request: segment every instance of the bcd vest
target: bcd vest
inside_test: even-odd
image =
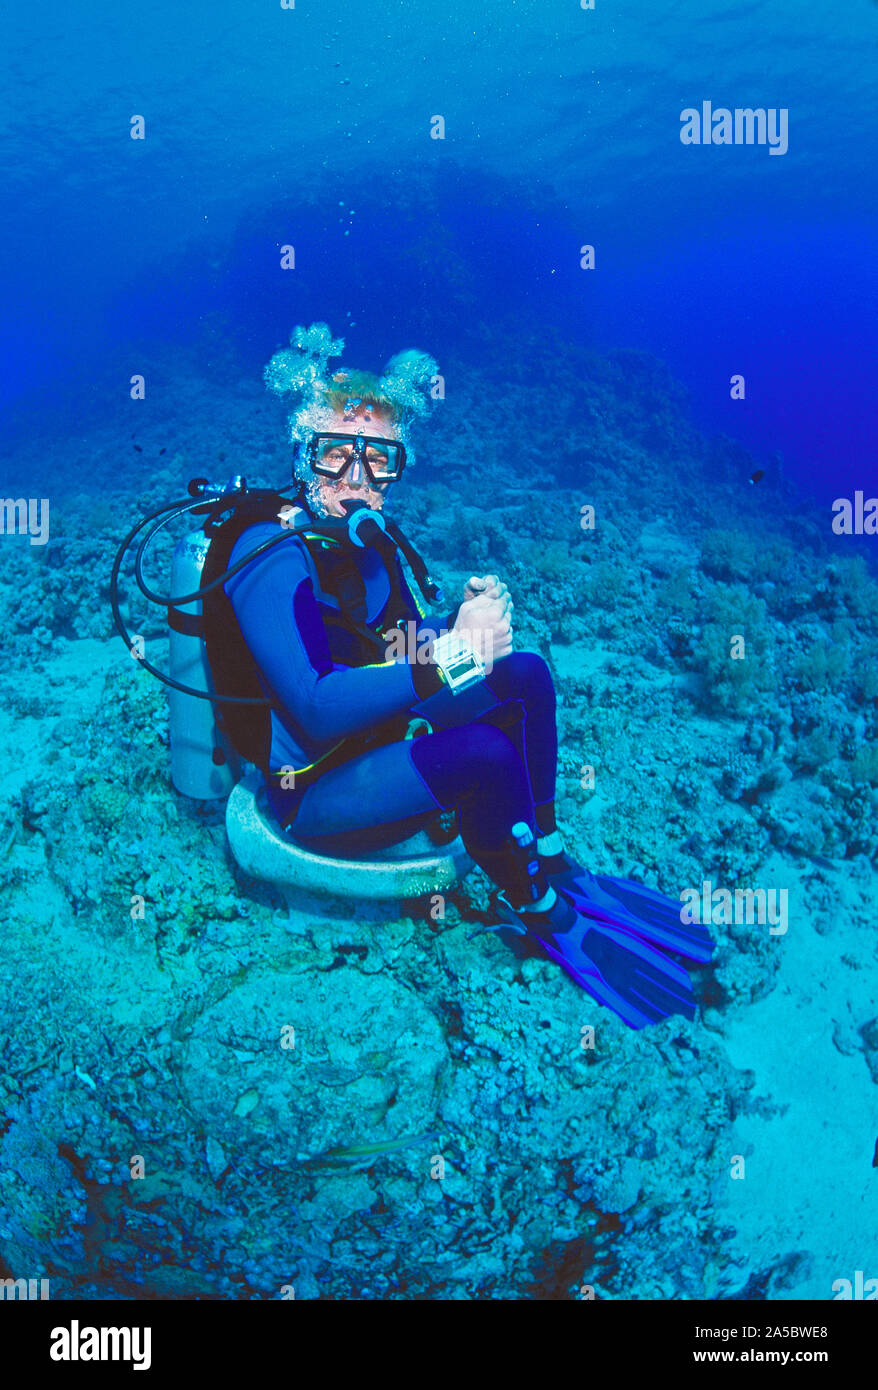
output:
[[[307,548],[318,578],[318,599],[333,661],[347,666],[361,666],[385,659],[386,649],[382,635],[367,624],[366,590],[352,543],[299,532],[296,540]],[[266,698],[254,660],[222,584],[202,598],[202,630],[215,691],[222,695],[255,700]],[[212,536],[202,572],[203,588],[228,570],[233,549],[243,532],[258,522],[277,521],[280,508],[296,504],[278,494],[243,497],[230,517],[211,530],[210,521],[205,531]],[[269,705],[215,704],[217,724],[240,756],[260,768],[266,777],[277,777],[270,771],[271,722]],[[408,724],[407,714],[363,735],[346,738],[313,767],[312,778],[372,747],[403,737]],[[419,616],[403,591],[395,548],[381,552],[391,587],[386,609],[396,624]],[[338,611],[320,602],[320,593],[336,598]],[[307,774],[297,774],[297,786],[304,785],[303,776],[311,781]]]

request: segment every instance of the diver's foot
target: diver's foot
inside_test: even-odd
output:
[[[676,1013],[691,1019],[695,1017],[695,1002],[688,974],[671,958],[637,936],[601,918],[588,915],[561,890],[548,910],[536,911],[513,907],[502,892],[495,895],[494,906],[504,925],[524,933],[599,1003],[607,1006],[631,1028],[638,1029]]]
[[[642,939],[658,949],[702,963],[712,960],[714,945],[709,928],[682,911],[680,902],[656,890],[629,880],[606,875],[597,875],[565,856],[567,866],[552,873],[544,868],[548,883],[560,894],[569,898],[577,910]]]
[[[512,905],[506,895],[501,891],[494,895],[494,906],[505,919],[502,924],[515,928],[518,923],[524,930],[537,934],[541,932],[566,932],[574,925],[579,915],[569,898],[551,887],[545,898],[537,906],[538,910],[529,904],[518,907]]]

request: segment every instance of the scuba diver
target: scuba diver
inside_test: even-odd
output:
[[[538,654],[513,651],[513,603],[506,585],[494,574],[470,577],[457,606],[441,618],[427,614],[414,596],[401,562],[404,558],[428,601],[442,597],[419,554],[384,512],[390,492],[414,460],[409,428],[433,406],[429,389],[439,370],[433,358],[413,350],[395,355],[380,378],[359,370],[329,370],[328,360],[344,349],[323,323],[294,329],[290,347],[275,354],[265,371],[267,386],[299,407],[289,418],[294,453],[292,497],[239,488],[201,506],[210,543],[197,592],[167,600],[172,629],[200,633],[205,640],[219,729],[227,745],[262,769],[270,809],[284,832],[309,850],[347,859],[399,843],[444,816],[456,819],[465,849],[497,887],[491,902],[498,926],[525,938],[525,947],[553,959],[582,988],[635,1029],[677,1013],[694,1019],[695,1005],[689,974],[672,956],[710,961],[713,943],[703,925],[683,920],[678,903],[630,881],[594,875],[565,853],[555,814],[557,743],[554,688],[549,667]],[[201,598],[201,627],[183,611],[183,599]]]

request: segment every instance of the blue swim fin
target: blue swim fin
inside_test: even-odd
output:
[[[681,906],[672,899],[655,890],[625,879],[593,874],[572,861],[565,871],[546,875],[555,890],[561,889],[572,898],[577,908],[660,948],[699,962],[710,962],[714,948],[714,944],[706,927],[698,922],[684,922],[681,918]]]
[[[494,894],[493,905],[502,922],[535,941],[540,949],[564,969],[578,985],[600,1003],[610,1008],[630,1027],[637,1030],[677,1013],[694,1020],[696,1007],[689,976],[680,965],[636,936],[596,916],[561,892],[554,907],[548,913],[516,912],[502,892]]]

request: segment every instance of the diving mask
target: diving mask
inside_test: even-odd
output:
[[[347,433],[323,432],[313,434],[306,448],[306,457],[313,474],[338,480],[348,475],[349,482],[363,481],[365,476],[374,484],[392,482],[400,477],[405,464],[405,448],[398,440]]]

